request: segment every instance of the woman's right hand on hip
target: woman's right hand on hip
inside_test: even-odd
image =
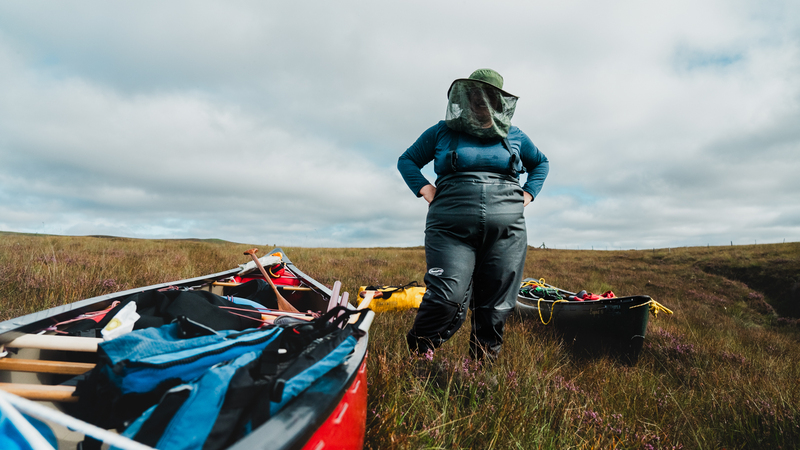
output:
[[[420,189],[419,194],[430,204],[433,200],[436,192],[436,188],[433,185],[429,184]]]

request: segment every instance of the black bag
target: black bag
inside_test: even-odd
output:
[[[72,335],[102,337],[101,331],[125,305],[134,301],[137,306],[137,312],[140,316],[134,326],[134,330],[161,326],[171,323],[179,317],[183,317],[217,331],[226,330],[242,330],[261,326],[261,313],[251,306],[236,304],[220,296],[207,291],[170,289],[162,291],[148,291],[131,295],[124,299],[114,308],[109,311],[102,320],[96,322],[90,319],[77,322],[64,330]],[[231,308],[235,314],[227,313],[224,308]]]

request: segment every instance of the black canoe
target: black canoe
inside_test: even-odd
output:
[[[583,348],[593,351],[600,349],[606,349],[618,353],[630,362],[636,362],[641,352],[649,319],[651,305],[656,304],[648,295],[642,295],[583,301],[567,300],[566,297],[575,297],[574,293],[545,285],[558,291],[566,299],[556,300],[546,299],[538,297],[529,290],[523,288],[517,298],[515,310],[517,315],[527,322],[534,322],[544,326],[551,326]],[[523,285],[532,279],[525,279]]]
[[[63,322],[83,314],[106,309],[116,301],[141,292],[163,289],[171,286],[212,291],[220,295],[237,280],[242,267],[222,272],[179,281],[138,288],[88,299],[0,322],[0,389],[35,401],[17,400],[21,411],[26,412],[23,403],[33,408],[70,412],[70,396],[75,374],[92,366],[96,357],[92,350],[79,351],[81,346],[96,346],[98,339],[56,336],[34,336],[54,324]],[[323,448],[362,449],[365,433],[367,392],[366,363],[368,332],[359,338],[355,349],[345,363],[327,373],[260,427],[228,448],[234,450],[269,449],[319,449]],[[274,249],[269,254],[279,254],[291,279],[286,285],[275,283],[285,298],[301,311],[326,312],[332,304],[346,302],[346,295],[338,297],[338,285],[332,290],[311,278],[296,268],[280,249]],[[60,433],[56,428],[60,448],[75,448],[78,441],[83,439],[83,434],[64,429]],[[373,312],[366,312],[367,316],[360,327],[367,332]],[[75,352],[58,349],[62,342],[70,342],[67,346]],[[59,341],[54,344],[42,338]],[[28,345],[26,338],[36,342]],[[337,298],[330,301],[335,292]]]

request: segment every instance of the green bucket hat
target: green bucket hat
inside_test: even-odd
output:
[[[447,92],[448,99],[453,85],[457,82],[470,80],[473,81],[477,81],[494,87],[504,94],[513,97],[518,97],[507,92],[502,89],[504,81],[502,76],[497,71],[487,68],[475,70],[468,78],[461,78],[454,80]]]

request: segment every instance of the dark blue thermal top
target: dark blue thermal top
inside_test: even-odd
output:
[[[437,179],[454,172],[449,154],[451,150],[451,142],[456,133],[449,128],[443,120],[421,134],[414,144],[400,156],[397,167],[412,192],[419,197],[419,190],[430,182],[421,174],[421,169],[430,162],[434,161],[434,171],[437,175]],[[458,172],[486,171],[507,174],[511,155],[500,141],[484,141],[464,133],[458,133],[457,159]],[[536,198],[549,171],[549,161],[545,156],[519,128],[511,125],[507,139],[510,145],[520,157],[522,163],[528,174],[523,190]]]

